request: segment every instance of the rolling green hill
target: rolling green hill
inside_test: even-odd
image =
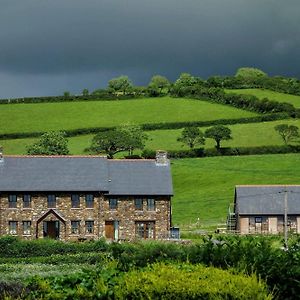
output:
[[[289,103],[293,105],[297,108],[300,108],[300,96],[293,95],[276,92],[268,90],[258,89],[227,89],[226,92],[231,93],[242,94],[246,94],[253,95],[259,98],[260,99],[266,98],[279,102],[284,102]]]
[[[145,99],[110,101],[65,102],[57,103],[17,104],[0,105],[0,133],[33,132],[41,132],[53,130],[62,130],[82,128],[114,126],[130,122],[134,124],[185,121],[202,121],[232,118],[252,117],[257,114],[228,106],[217,104],[213,104],[205,101],[186,99],[182,99],[166,97],[155,99],[151,98]]]

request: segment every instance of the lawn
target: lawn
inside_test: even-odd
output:
[[[225,157],[218,157],[187,159],[173,160],[171,165],[173,178],[174,190],[175,195],[172,202],[173,220],[174,225],[188,225],[194,227],[216,225],[221,223],[225,223],[229,204],[233,202],[234,192],[235,185],[244,184],[300,184],[300,154],[279,154],[277,155],[268,155]]]
[[[99,127],[114,126],[122,124],[131,123],[139,124],[146,123],[171,122],[184,121],[204,121],[221,119],[251,117],[257,114],[228,106],[210,103],[205,101],[166,97],[157,99],[150,98],[146,99],[111,101],[64,102],[58,103],[16,104],[0,105],[0,133],[35,132],[54,130],[63,130],[80,128]]]
[[[266,98],[279,102],[284,102],[289,103],[293,105],[297,108],[300,108],[300,96],[293,95],[276,92],[268,90],[260,89],[227,89],[226,92],[231,93],[244,94],[248,94],[253,95],[259,98],[260,99]]]
[[[274,129],[274,126],[284,123],[297,126],[300,128],[300,119],[291,119],[289,120],[284,120],[268,122],[239,124],[228,126],[232,131],[233,139],[220,143],[224,147],[249,147],[269,145],[283,145],[283,141],[279,135]],[[146,142],[146,148],[155,150],[159,149],[170,150],[188,149],[189,148],[176,140],[180,136],[182,129],[177,130],[156,130],[147,132],[149,138]],[[0,140],[0,145],[2,145],[6,154],[26,154],[26,147],[31,144],[37,139],[28,139]],[[85,154],[84,149],[90,146],[92,139],[94,135],[83,135],[69,138],[69,145],[70,153],[78,155],[81,154]],[[210,148],[214,147],[215,143],[211,138],[206,140],[205,148]],[[201,128],[202,132],[208,127]],[[136,151],[136,153],[140,153],[140,151]]]

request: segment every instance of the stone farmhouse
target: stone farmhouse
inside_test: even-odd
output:
[[[173,193],[170,165],[165,152],[158,152],[156,160],[110,160],[104,157],[94,156],[6,156],[0,155],[0,236],[7,235],[19,236],[25,239],[50,238],[65,240],[84,240],[98,239],[102,237],[112,240],[155,239],[168,238],[170,233],[171,219],[171,197]]]
[[[287,226],[287,231],[295,233],[300,233],[300,185],[241,185],[235,187],[234,212],[231,213],[231,217],[234,225],[232,229],[236,230],[242,234],[258,234],[262,233],[267,234],[279,234],[284,232],[285,223]]]

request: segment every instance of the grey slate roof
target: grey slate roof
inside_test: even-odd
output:
[[[155,160],[138,160],[134,161],[126,160],[109,160],[109,179],[111,180],[109,183],[109,194],[114,195],[172,195],[173,193],[172,182],[169,165],[156,165]]]
[[[127,160],[109,160],[103,157],[88,156],[84,157],[68,156],[5,156],[4,162],[0,163],[0,192],[44,192],[48,191],[59,192],[83,191],[105,192],[111,195],[172,195],[172,183],[170,170],[170,166],[157,166],[154,160]]]
[[[284,215],[284,195],[286,190],[288,194],[288,214],[295,214],[300,215],[300,185],[264,185],[260,186],[257,185],[253,186],[236,186],[235,193],[236,208],[236,212],[241,215]]]

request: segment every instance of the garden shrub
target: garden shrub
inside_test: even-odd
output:
[[[201,265],[181,264],[176,265],[172,264],[157,263],[142,270],[136,270],[128,272],[115,287],[115,299],[198,299],[272,299],[272,295],[268,293],[266,285],[257,279],[254,275],[246,276],[239,274],[234,274],[230,272],[211,267],[205,267]]]

